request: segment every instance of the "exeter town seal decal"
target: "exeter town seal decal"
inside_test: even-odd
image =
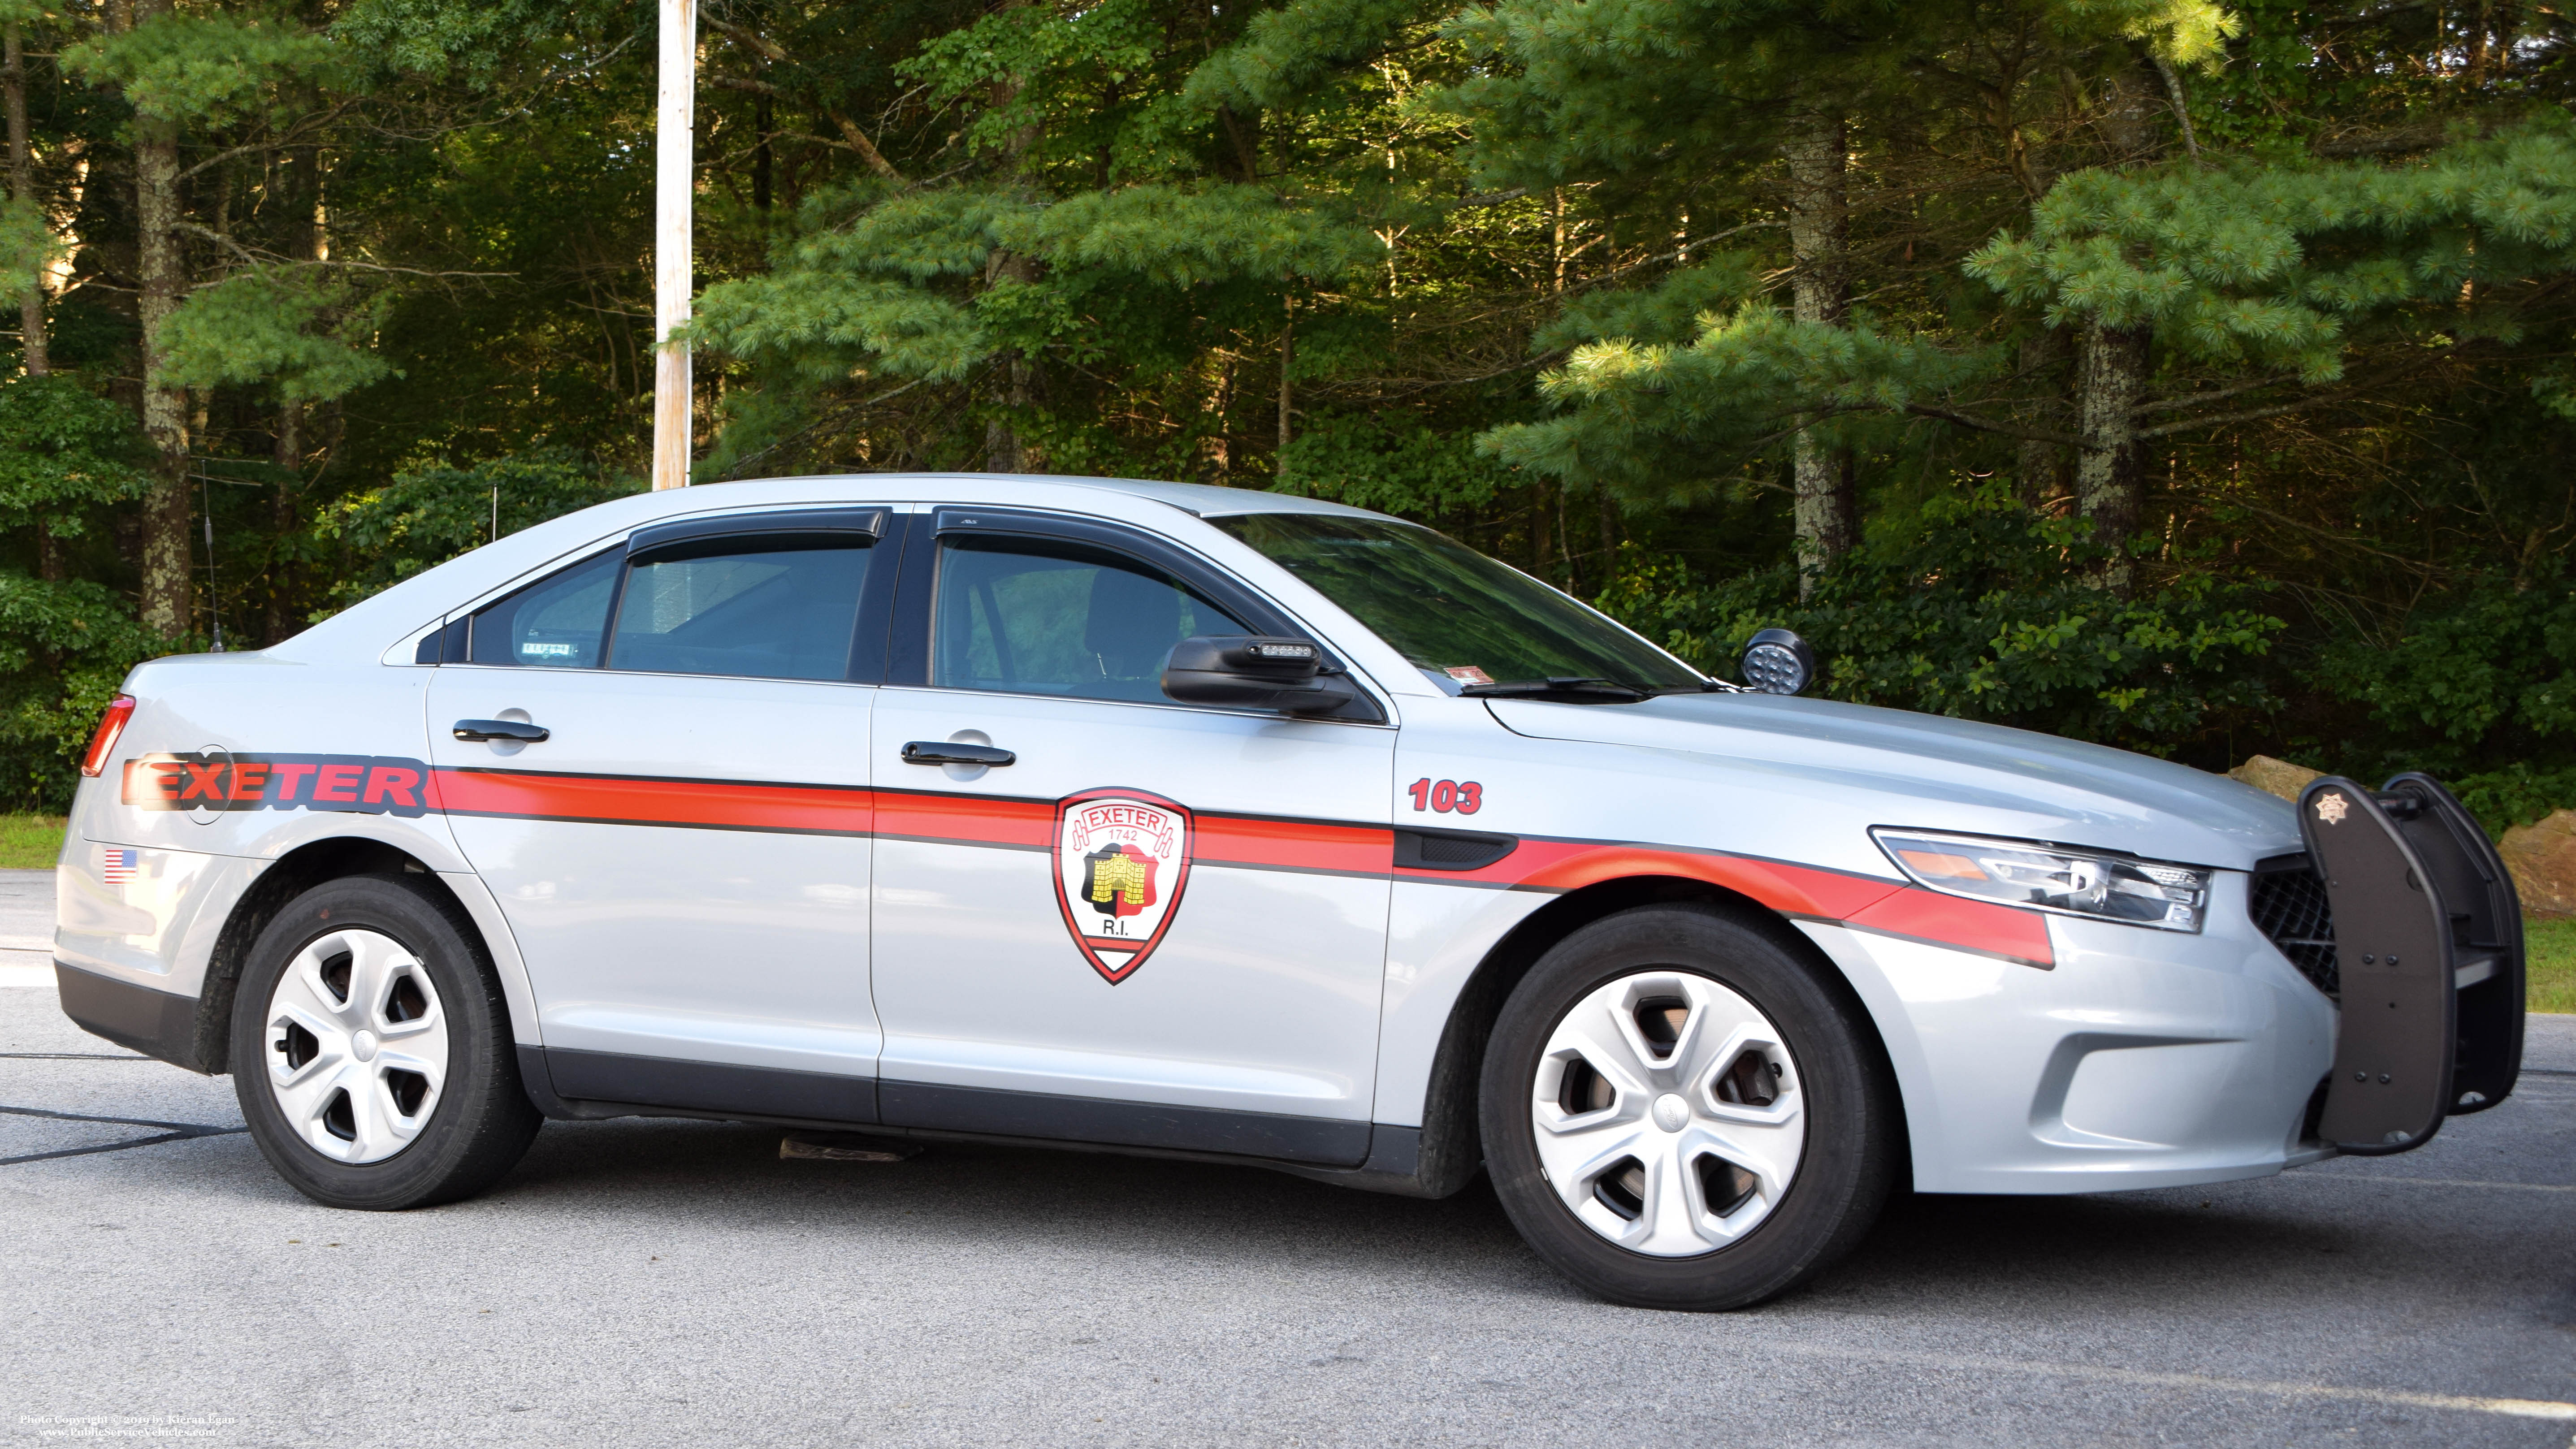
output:
[[[1155,951],[1180,904],[1191,858],[1193,823],[1188,809],[1170,800],[1138,790],[1105,788],[1081,792],[1059,801],[1054,849],[1059,905],[1076,946],[1105,980],[1115,985],[1130,976]]]

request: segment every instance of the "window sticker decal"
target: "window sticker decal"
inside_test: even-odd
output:
[[[1125,981],[1158,947],[1180,904],[1191,860],[1195,822],[1186,807],[1154,794],[1119,787],[1083,791],[1057,802],[1054,846],[1057,894],[1064,921],[1084,959],[1111,985]]]
[[[344,755],[209,753],[151,754],[129,761],[123,769],[122,803],[147,811],[214,812],[299,809],[419,817],[431,807],[431,771],[423,761],[411,758]]]

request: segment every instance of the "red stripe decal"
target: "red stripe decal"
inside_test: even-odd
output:
[[[1053,842],[1054,806],[1050,803],[977,797],[886,793],[877,797],[876,830],[878,834],[981,844],[1049,848]]]
[[[2054,964],[2045,922],[2034,912],[1953,897],[1881,879],[1764,860],[1630,844],[1527,841],[1497,864],[1472,872],[1398,871],[1398,879],[1504,884],[1561,893],[1616,879],[1650,876],[1678,877],[1718,885],[1783,913],[1842,923],[2045,966]]]
[[[1392,829],[1201,815],[1197,817],[1198,837],[1193,854],[1200,863],[1253,865],[1289,869],[1384,875],[1392,868],[1393,838]]]
[[[2040,912],[1956,897],[1908,885],[1847,917],[1847,925],[1963,948],[2043,967],[2054,967],[2053,952],[2045,918]]]
[[[2044,967],[2054,964],[2046,923],[2036,912],[1949,896],[1885,880],[1759,859],[1635,844],[1530,840],[1492,866],[1465,872],[1393,868],[1391,828],[1201,815],[1194,855],[1198,862],[1395,877],[1437,883],[1508,886],[1562,893],[1617,879],[1659,875],[1702,881],[1740,894],[1782,912],[1989,954]],[[1054,807],[1047,802],[720,781],[685,781],[448,769],[435,770],[427,788],[429,808],[464,813],[657,825],[867,834],[1046,850],[1053,844]]]
[[[545,775],[438,769],[431,780],[432,808],[467,813],[762,830],[870,833],[871,800],[868,791],[732,782],[678,781],[573,775]]]

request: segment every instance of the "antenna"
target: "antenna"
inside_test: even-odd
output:
[[[498,532],[498,488],[496,484],[491,491],[491,536],[490,541],[497,542]]]
[[[226,652],[221,623],[214,540],[211,512],[211,483],[201,478],[201,495],[204,504],[203,529],[208,561],[208,610],[212,625],[212,641],[211,652]]]

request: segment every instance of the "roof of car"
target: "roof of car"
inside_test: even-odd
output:
[[[784,477],[759,481],[781,483],[811,483],[867,477],[871,491],[881,491],[903,482],[933,480],[963,483],[988,483],[1007,477],[1013,482],[1052,484],[1091,490],[1119,492],[1161,502],[1203,518],[1258,513],[1303,513],[1382,518],[1379,513],[1325,500],[1269,491],[1153,480],[1063,475],[1001,475],[985,473],[908,473],[900,474],[820,475]]]

